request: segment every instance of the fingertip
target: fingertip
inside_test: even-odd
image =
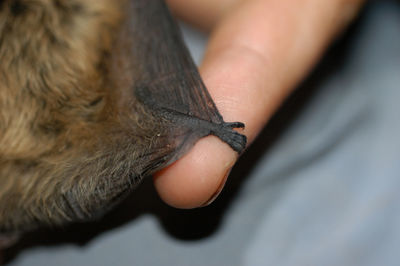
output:
[[[229,173],[238,156],[229,146],[215,137],[211,136],[199,140],[193,148],[186,155],[176,162],[155,175],[154,182],[157,191],[162,200],[169,205],[178,208],[189,209],[207,205],[214,200],[222,189]]]

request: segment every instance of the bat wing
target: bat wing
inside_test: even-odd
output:
[[[244,127],[244,124],[238,122],[232,123],[226,123],[218,111],[203,82],[202,81],[196,66],[183,42],[179,29],[172,17],[164,1],[160,0],[130,0],[127,17],[124,23],[123,31],[119,35],[117,42],[124,57],[129,58],[129,62],[125,63],[125,67],[118,67],[121,75],[127,76],[129,91],[135,95],[136,100],[154,113],[166,120],[170,121],[173,131],[170,135],[181,142],[174,147],[180,147],[178,151],[185,151],[198,139],[210,134],[215,135],[231,146],[235,151],[240,152],[244,149],[247,138],[232,129]],[[180,157],[180,153],[174,157]]]
[[[140,64],[141,74],[136,81],[136,91],[140,99],[146,104],[176,111],[183,114],[187,114],[198,118],[216,123],[222,123],[223,120],[202,81],[195,65],[189,53],[182,40],[180,31],[170,14],[165,4],[162,0],[153,0],[149,1],[133,1],[133,13],[137,17],[131,19],[131,23],[136,24],[130,27],[132,36],[140,36],[140,42],[136,45],[132,46],[134,55],[138,60],[146,63]]]

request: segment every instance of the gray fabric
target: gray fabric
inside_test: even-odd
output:
[[[118,211],[105,218],[103,222],[113,225],[90,236],[82,246],[69,239],[58,245],[37,244],[19,251],[9,265],[122,265],[322,265],[400,265],[400,196],[398,192],[400,185],[400,7],[399,2],[378,0],[371,2],[356,26],[331,50],[312,76],[290,99],[234,170],[230,181],[220,199],[208,208],[190,211],[180,211],[164,206],[156,197],[148,181],[138,190],[138,196]],[[200,59],[205,41],[198,33],[186,32],[193,51]],[[122,211],[135,213],[119,222],[109,222]],[[80,227],[82,236],[88,227]],[[140,211],[134,210],[139,203]]]

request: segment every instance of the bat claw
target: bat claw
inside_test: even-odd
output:
[[[229,127],[233,129],[234,128],[240,128],[244,129],[245,128],[245,124],[241,122],[227,122],[229,123],[224,123],[224,127],[225,126]]]
[[[212,134],[218,137],[223,141],[228,144],[231,148],[240,154],[241,153],[242,153],[246,146],[247,141],[247,137],[233,130],[235,128],[244,128],[244,124],[240,122],[232,122],[230,123],[224,123],[213,130],[212,130],[211,134]]]

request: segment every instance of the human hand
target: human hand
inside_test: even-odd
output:
[[[302,1],[280,0],[167,0],[173,12],[181,18],[206,30],[210,30],[211,34],[204,60],[200,68],[200,72],[209,91],[225,121],[240,121],[245,123],[246,128],[243,132],[251,143],[285,98],[305,76],[317,61],[325,49],[338,33],[354,18],[364,0],[306,0]],[[231,168],[237,159],[237,155],[230,147],[211,135],[202,139],[181,159],[155,175],[154,182],[157,190],[162,199],[172,206],[180,208],[192,208],[205,205],[217,196],[224,184]]]

